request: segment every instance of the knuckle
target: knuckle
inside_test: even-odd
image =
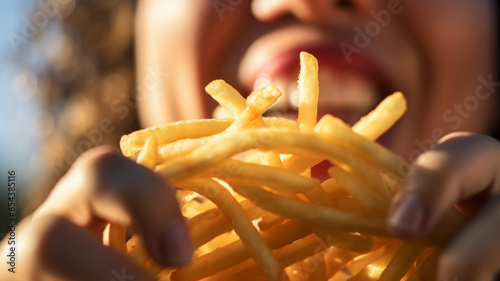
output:
[[[129,160],[120,154],[114,149],[108,147],[104,147],[90,151],[82,156],[79,162],[76,166],[74,176],[81,178],[84,182],[83,186],[93,189],[109,185],[113,179],[117,178],[116,175],[121,173],[120,171],[124,170],[127,166]]]
[[[102,171],[108,170],[110,167],[114,167],[121,164],[125,158],[119,154],[116,150],[110,147],[101,147],[90,151],[86,153],[81,155],[81,160],[78,164],[89,170],[91,172],[98,174]]]

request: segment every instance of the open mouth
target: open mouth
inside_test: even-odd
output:
[[[263,65],[261,69],[255,72],[253,78],[246,81],[254,81],[251,86],[248,82],[246,87],[253,90],[263,87],[271,83],[275,85],[282,91],[283,95],[278,102],[269,109],[265,116],[278,116],[295,119],[298,113],[299,97],[297,86],[297,79],[299,71],[299,51],[306,51],[318,58],[319,68],[319,86],[318,119],[327,113],[340,118],[348,124],[352,125],[374,108],[379,102],[394,91],[381,69],[368,58],[361,55],[351,56],[348,63],[338,44],[324,43],[298,47],[286,51],[276,56],[269,62]]]
[[[298,44],[293,48],[278,53],[268,57],[259,67],[254,67],[252,72],[248,72],[243,84],[249,92],[273,83],[284,95],[266,112],[264,116],[277,116],[292,119],[296,119],[298,115],[299,97],[297,86],[297,79],[299,72],[299,53],[304,50],[318,58],[319,73],[318,120],[324,115],[329,114],[341,119],[348,124],[353,125],[362,117],[374,109],[376,105],[395,90],[382,70],[373,60],[362,54],[355,54],[350,56],[350,61],[347,60],[337,42],[315,42],[307,44]],[[323,161],[311,169],[312,176],[321,179],[328,178],[327,169],[332,166],[330,162]],[[392,133],[390,132],[378,141],[383,145],[389,147]]]

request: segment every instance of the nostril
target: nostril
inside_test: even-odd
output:
[[[334,2],[335,7],[340,8],[346,9],[350,9],[354,8],[354,4],[349,0],[338,0]]]

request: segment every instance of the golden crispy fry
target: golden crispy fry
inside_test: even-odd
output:
[[[374,165],[395,175],[399,175],[400,173],[399,168],[409,166],[405,161],[377,143],[369,140],[352,131],[342,120],[326,114],[318,123],[315,129],[316,134],[319,136],[335,143],[341,143],[345,145],[354,152],[364,156],[366,159]]]
[[[406,102],[401,92],[397,92],[387,97],[371,112],[367,115],[361,118],[352,128],[353,131],[370,140],[375,140],[396,123],[406,110]]]
[[[297,123],[298,123],[302,132],[308,133],[312,133],[317,119],[317,108],[319,92],[318,73],[318,62],[313,56],[305,52],[300,52],[300,72],[298,81],[299,101],[299,107]]]
[[[141,164],[151,169],[155,167],[157,163],[158,159],[158,148],[157,139],[155,136],[151,136],[146,142],[137,159],[137,163]]]
[[[266,231],[278,226],[282,225],[283,223],[287,221],[287,218],[271,213],[267,213],[262,216],[261,220],[257,223],[257,225],[260,231]]]
[[[121,253],[127,253],[126,244],[126,233],[125,228],[121,226],[114,223],[109,223],[104,231],[103,238],[103,244],[112,248],[116,250]]]
[[[129,258],[138,265],[141,266],[149,259],[149,256],[144,246],[137,235],[134,235],[132,238],[127,241],[126,245]]]
[[[145,143],[151,136],[155,136],[157,139],[159,144],[165,144],[182,139],[191,138],[197,138],[211,135],[219,133],[226,129],[235,119],[202,119],[200,120],[194,120],[180,121],[158,126],[151,127],[131,133],[131,134],[122,136],[120,143],[120,147],[124,155],[128,157],[133,156],[138,151],[142,149]]]

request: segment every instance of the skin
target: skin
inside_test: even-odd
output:
[[[500,219],[500,143],[485,135],[494,125],[496,97],[490,94],[473,110],[467,110],[463,102],[475,94],[480,83],[478,77],[488,78],[492,71],[494,14],[491,1],[442,0],[438,1],[421,0],[417,1],[401,1],[402,9],[360,52],[375,61],[390,82],[390,90],[401,90],[407,98],[409,110],[385,145],[412,163],[411,173],[393,200],[388,217],[388,227],[394,234],[407,239],[423,238],[431,232],[450,208],[457,203],[472,219],[450,242],[439,262],[438,280],[493,280],[500,267],[500,228],[497,223]],[[250,77],[255,65],[272,64],[273,57],[265,57],[266,53],[275,54],[284,45],[298,44],[297,40],[322,39],[354,45],[354,27],[364,28],[373,18],[369,11],[388,10],[387,1],[356,0],[342,6],[333,1],[278,0],[220,1],[234,4],[230,10],[222,13],[214,7],[213,1],[141,0],[138,4],[136,29],[138,85],[148,85],[149,71],[154,67],[165,73],[159,82],[138,97],[140,116],[144,126],[184,119],[209,117],[215,106],[203,92],[203,87],[213,79],[222,78],[242,92],[247,94],[256,77]],[[37,211],[18,226],[19,240],[19,267],[14,280],[111,280],[111,269],[126,268],[127,274],[136,276],[140,280],[150,280],[146,275],[120,255],[101,245],[98,236],[108,220],[126,225],[143,238],[150,253],[157,262],[164,265],[180,265],[190,260],[191,250],[184,224],[172,191],[165,182],[153,173],[109,148],[97,148],[82,155],[69,172],[60,181],[49,198]],[[365,82],[367,90],[377,86],[349,72],[335,81],[348,88]],[[275,111],[288,113],[293,94],[284,87],[283,92],[285,97]],[[297,75],[286,72],[273,73],[278,86],[287,85]],[[328,85],[320,89],[320,105],[334,106],[328,99]],[[323,64],[320,58],[320,69],[335,70],[336,65]],[[7,243],[3,241],[0,251],[7,254]],[[0,279],[13,278],[2,270]],[[482,86],[480,94],[487,95],[487,87]],[[458,130],[465,132],[448,134]]]

